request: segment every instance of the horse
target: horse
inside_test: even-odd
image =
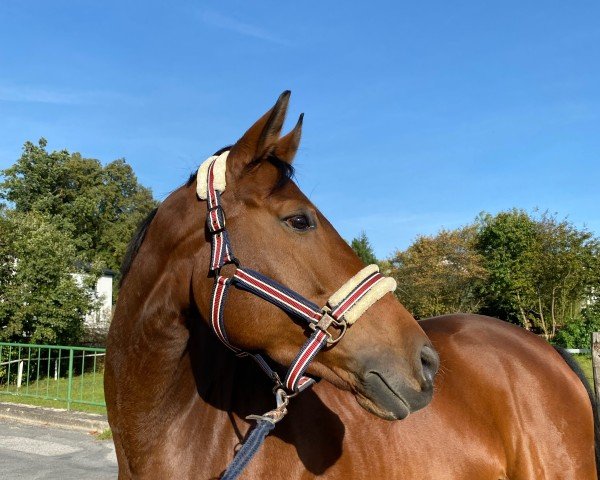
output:
[[[457,314],[416,321],[390,291],[368,308],[338,343],[321,350],[306,372],[320,381],[290,400],[287,416],[280,421],[242,475],[247,479],[388,479],[483,480],[598,479],[595,443],[599,431],[592,397],[573,361],[538,336],[502,321],[477,315]],[[208,268],[211,253],[210,232],[203,222],[209,207],[197,198],[197,177],[192,175],[187,183],[172,193],[142,224],[130,245],[122,269],[122,283],[107,341],[105,372],[105,395],[121,479],[219,478],[253,426],[247,416],[273,408],[272,382],[250,358],[238,358],[211,330],[209,317],[213,277]],[[365,266],[293,180],[292,162],[300,142],[303,116],[289,133],[281,135],[290,96],[286,90],[271,109],[258,120],[227,151],[226,190],[222,196],[228,230],[237,258],[320,305],[341,285]],[[229,343],[246,352],[260,352],[279,371],[290,363],[310,332],[284,311],[243,290],[231,289],[222,314]],[[235,275],[236,263],[224,266],[224,275]]]

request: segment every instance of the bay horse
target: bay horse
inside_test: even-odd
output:
[[[319,352],[307,373],[323,380],[291,400],[288,415],[277,426],[243,474],[243,479],[331,479],[484,480],[597,479],[595,407],[581,377],[570,360],[537,336],[510,324],[486,317],[462,314],[416,321],[390,292],[369,308],[338,345]],[[208,206],[196,197],[196,176],[186,184],[174,192],[147,218],[132,241],[122,269],[122,284],[107,342],[105,389],[108,415],[117,454],[120,479],[219,479],[252,426],[245,416],[273,408],[272,384],[254,362],[234,356],[209,329],[209,305],[213,280],[209,274],[210,240],[204,221]],[[227,227],[238,258],[320,305],[364,265],[326,219],[290,178],[300,139],[302,118],[289,134],[280,137],[290,93],[285,91],[272,109],[264,115],[230,148],[227,160],[227,189],[221,198],[227,214]],[[230,342],[245,351],[260,352],[278,365],[289,365],[308,334],[281,310],[244,291],[232,289],[222,315]]]

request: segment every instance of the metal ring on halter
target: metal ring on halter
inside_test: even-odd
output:
[[[322,310],[323,314],[320,320],[315,324],[309,324],[309,328],[313,330],[319,329],[323,331],[327,336],[326,342],[328,346],[334,345],[340,341],[347,331],[348,325],[343,316],[339,319],[334,318],[331,314],[331,309],[326,305]],[[331,325],[337,328],[340,332],[336,338],[328,330]]]
[[[236,269],[241,267],[240,261],[235,257],[232,257],[231,260],[224,262],[222,266],[214,270],[215,276],[220,276],[222,268],[228,265],[235,265]],[[235,272],[229,277],[227,278],[232,278],[235,274]]]
[[[282,382],[280,377],[278,373],[277,372],[273,370],[271,375],[269,375],[271,379],[274,383],[274,385],[272,389],[273,394],[276,395],[278,390],[285,389],[284,383]],[[290,397],[290,395],[287,396]]]
[[[335,326],[341,329],[339,335],[335,339],[331,333],[327,332],[329,336],[326,341],[327,345],[330,346],[334,345],[340,341],[343,337],[347,331],[348,327],[346,320],[342,317],[341,321],[337,321],[337,320],[333,322]]]

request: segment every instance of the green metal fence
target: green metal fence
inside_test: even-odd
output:
[[[105,349],[99,348],[7,343],[0,342],[0,400],[4,399],[8,401],[29,398],[57,402],[70,409],[77,405],[86,405],[100,407],[105,407],[103,387],[103,380]]]

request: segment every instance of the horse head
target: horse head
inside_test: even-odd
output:
[[[284,92],[273,107],[266,113],[227,151],[225,179],[227,187],[222,194],[221,202],[226,215],[226,227],[235,255],[243,265],[257,270],[319,305],[324,305],[331,294],[363,268],[362,262],[322,214],[300,190],[291,178],[293,171],[292,163],[300,142],[303,116],[288,134],[280,137],[286,113],[290,93]],[[364,408],[382,418],[399,419],[427,405],[432,398],[433,380],[439,364],[437,356],[421,327],[390,291],[367,309],[355,325],[349,328],[342,341],[321,351],[306,371],[352,393]],[[285,312],[258,297],[237,289],[230,289],[223,311],[223,320],[229,343],[244,351],[262,353],[280,365],[289,365],[306,340],[308,329],[302,328]],[[204,244],[195,253],[192,281],[192,297],[203,319],[209,320],[212,283],[208,265],[210,235],[204,231]],[[232,275],[236,266],[228,265],[223,268],[223,275]],[[203,230],[202,217],[198,217],[197,230]]]

